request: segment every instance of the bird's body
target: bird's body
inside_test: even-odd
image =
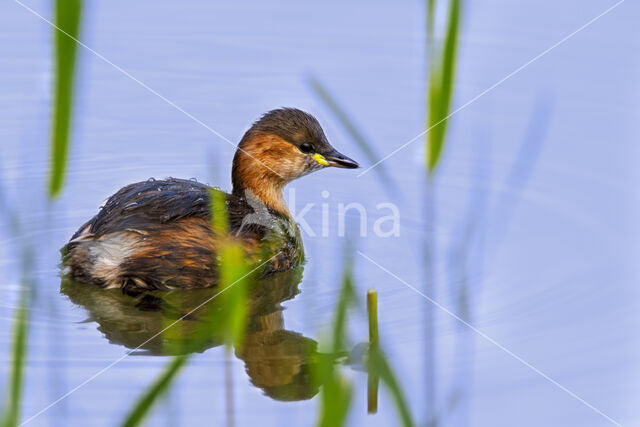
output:
[[[211,229],[210,187],[192,180],[174,179],[152,180],[128,185],[109,198],[99,213],[79,229],[66,247],[65,263],[70,267],[71,273],[76,280],[105,287],[131,287],[143,289],[200,288],[215,285],[217,278],[214,257],[217,241]],[[245,197],[227,194],[226,208],[228,219],[229,234],[240,242],[248,254],[258,255],[269,252],[264,238],[273,230],[264,224],[244,221],[247,216],[255,212]],[[287,216],[269,209],[273,219],[291,224],[292,233],[283,235],[279,254],[265,265],[265,274],[292,268],[302,260],[302,243],[297,234],[297,227]]]
[[[160,290],[178,288],[201,288],[215,285],[217,280],[215,254],[221,238],[212,232],[211,188],[196,181],[170,178],[165,180],[150,180],[128,185],[109,198],[97,215],[79,228],[64,249],[64,263],[71,277],[79,281],[109,288]],[[232,174],[233,192],[225,195],[228,234],[241,244],[247,255],[264,264],[263,275],[293,268],[303,261],[303,249],[297,226],[291,217],[282,197],[282,189],[287,182],[324,166],[357,167],[356,163],[338,153],[328,144],[320,126],[312,116],[296,109],[279,109],[266,114],[245,134],[235,155]]]

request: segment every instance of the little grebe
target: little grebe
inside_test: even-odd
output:
[[[217,239],[211,229],[210,187],[194,181],[170,178],[165,180],[150,180],[128,185],[110,197],[98,213],[75,233],[63,251],[68,274],[76,280],[109,288],[128,290],[148,290],[180,288],[201,288],[215,285],[217,278],[214,258]],[[283,187],[292,180],[324,167],[358,168],[358,164],[335,150],[329,143],[318,121],[312,116],[298,109],[284,108],[268,112],[252,125],[240,141],[232,165],[233,193],[225,195],[229,232],[241,242],[248,254],[267,254],[272,260],[267,264],[263,274],[287,270],[299,264],[303,257],[299,232],[282,196]],[[272,238],[275,228],[280,238]]]

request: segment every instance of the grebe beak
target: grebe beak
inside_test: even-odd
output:
[[[334,149],[330,152],[324,155],[319,154],[315,154],[313,157],[318,163],[324,166],[331,166],[341,168],[347,168],[352,169],[359,168],[359,164],[353,160],[346,156],[340,153]]]

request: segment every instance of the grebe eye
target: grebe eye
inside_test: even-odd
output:
[[[313,151],[313,147],[311,143],[307,142],[305,142],[301,144],[299,148],[304,153],[309,153]]]

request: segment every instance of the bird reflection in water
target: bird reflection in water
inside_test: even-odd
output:
[[[72,302],[86,309],[90,315],[88,321],[94,321],[107,340],[134,350],[131,354],[156,355],[171,355],[203,351],[223,344],[222,331],[216,331],[206,319],[215,319],[215,313],[221,310],[220,299],[214,297],[220,290],[216,288],[210,288],[127,295],[120,290],[101,288],[63,279],[60,289]],[[245,369],[253,384],[273,399],[289,401],[309,399],[318,393],[319,387],[312,374],[313,364],[322,356],[317,351],[317,342],[299,333],[285,329],[282,302],[293,299],[299,292],[298,286],[302,277],[302,267],[263,278],[249,290],[247,314],[248,318],[243,347],[235,349],[235,355],[245,363]]]

